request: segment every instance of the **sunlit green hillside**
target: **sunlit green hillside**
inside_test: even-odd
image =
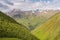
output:
[[[0,13],[0,38],[16,38],[24,40],[39,40],[34,36],[32,35],[28,29],[24,26],[16,22],[15,20],[1,12]]]
[[[32,31],[32,35],[33,34],[39,38],[39,39],[44,40],[60,40],[60,13],[57,13],[57,14],[50,18],[47,22],[43,24],[39,27]]]

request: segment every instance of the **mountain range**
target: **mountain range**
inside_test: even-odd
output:
[[[7,13],[4,13],[0,11],[0,39],[3,38],[5,38],[3,40],[6,38],[8,40],[9,38],[12,40],[14,39],[17,38],[16,40],[60,40],[60,28],[59,30],[60,26],[60,10],[45,10],[41,11],[37,10],[33,11],[22,11],[18,9],[15,9]],[[12,37],[13,39],[11,39]],[[9,18],[9,16],[10,16],[10,17]]]
[[[51,17],[60,11],[60,10],[45,10],[41,11],[37,9],[37,10],[24,11],[22,11],[19,9],[14,9],[7,13],[7,15],[8,15],[15,19],[18,23],[20,23],[24,25],[30,30],[34,30],[37,26],[42,24],[46,21]]]

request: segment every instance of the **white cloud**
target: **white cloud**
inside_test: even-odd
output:
[[[58,9],[57,4],[59,7],[60,4],[58,2],[60,1],[56,0],[53,0],[52,4],[50,1],[44,2],[37,2],[33,3],[28,0],[27,0],[24,2],[18,2],[18,4],[15,0],[15,6],[14,4],[15,8],[17,8],[15,7],[25,10],[31,10],[39,8],[40,9],[51,9],[49,8],[54,9]],[[23,1],[24,1],[24,0],[23,0]]]
[[[44,1],[38,2],[34,2],[34,3],[29,0],[10,0],[10,2],[11,2],[15,5],[9,5],[9,4],[4,2],[4,0],[0,0],[0,3],[4,3],[3,4],[8,6],[10,10],[11,9],[18,8],[18,9],[25,10],[31,10],[40,9],[44,10],[45,9],[60,9],[60,5],[59,7],[60,3],[59,5],[59,0],[53,0],[52,2],[50,1],[44,2],[46,1],[42,2]]]

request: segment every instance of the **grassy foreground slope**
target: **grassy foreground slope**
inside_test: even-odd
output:
[[[33,34],[39,38],[41,40],[60,40],[60,13],[58,13],[52,17],[45,23],[39,27],[32,31],[32,35]]]
[[[24,40],[39,40],[29,32],[29,30],[22,25],[17,23],[15,20],[1,12],[0,13],[0,38],[16,38]]]

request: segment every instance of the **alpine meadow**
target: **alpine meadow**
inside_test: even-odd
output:
[[[0,40],[60,40],[60,0],[0,0]]]

